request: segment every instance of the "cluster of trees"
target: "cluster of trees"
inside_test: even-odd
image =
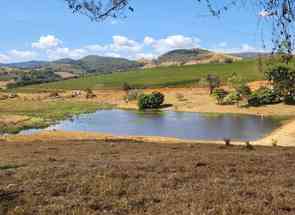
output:
[[[62,78],[54,73],[52,70],[48,69],[43,69],[45,70],[39,70],[23,71],[16,76],[18,77],[15,77],[15,82],[7,85],[7,88],[13,88],[17,87],[30,85],[35,84],[46,83],[61,80]]]
[[[240,77],[234,74],[228,79],[229,85],[235,90],[232,92],[228,92],[224,89],[219,87],[220,84],[218,76],[208,76],[210,92],[216,97],[218,104],[226,105],[231,104],[238,104],[242,100],[246,100],[248,105],[253,106],[258,106],[283,102],[287,104],[295,104],[295,69],[294,65],[283,63],[272,63],[265,68],[265,75],[267,79],[270,83],[270,87],[262,87],[257,90],[252,92],[250,88],[247,86],[245,81]]]
[[[289,64],[280,63],[278,64],[272,65],[268,70],[267,68],[266,75],[267,79],[273,84],[273,91],[278,93],[283,99],[287,104],[295,104],[295,70],[294,66]]]

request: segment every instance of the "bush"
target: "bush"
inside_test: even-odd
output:
[[[224,97],[225,98],[228,94],[228,92],[221,88],[218,88],[213,90],[213,95],[216,99],[217,100],[217,104],[223,104]]]
[[[285,104],[291,105],[295,105],[295,95],[287,95],[289,96],[285,96],[284,101]]]
[[[230,105],[238,103],[241,99],[241,98],[240,94],[236,92],[233,92],[229,94],[225,97],[224,96],[223,103],[223,104],[228,105]]]
[[[128,91],[128,93],[126,97],[127,102],[128,101],[132,101],[137,100],[142,94],[143,96],[143,92],[144,91],[135,89],[133,90]]]
[[[161,93],[159,92],[153,92],[152,94],[155,100],[155,103],[158,104],[159,104],[159,106],[164,103],[165,96]]]
[[[50,92],[49,94],[49,98],[59,98],[60,96],[58,92]]]
[[[253,92],[248,99],[248,104],[251,106],[258,106],[271,104],[275,104],[280,102],[280,94],[275,91],[271,89],[264,87],[261,88]]]
[[[91,89],[87,88],[89,89],[84,90],[86,91],[86,98],[89,99],[95,98],[96,96]]]
[[[151,94],[145,94],[141,95],[138,99],[138,106],[140,110],[149,109],[159,108],[164,102],[164,98],[165,98],[163,94],[158,92],[154,92]]]
[[[251,94],[252,92],[249,86],[245,84],[241,84],[243,85],[238,86],[236,90],[239,95],[240,93],[240,96],[248,98]]]
[[[2,95],[0,95],[0,100],[5,100],[9,98],[8,95],[4,94]]]
[[[231,58],[225,58],[224,63],[226,64],[230,64],[234,62],[235,61]]]
[[[18,95],[15,93],[10,93],[8,96],[9,100],[10,99],[18,98]]]
[[[129,84],[125,82],[124,84],[123,82],[122,88],[124,91],[128,91],[132,89],[132,88]]]

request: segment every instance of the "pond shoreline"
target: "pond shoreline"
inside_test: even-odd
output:
[[[193,139],[195,140],[181,138],[171,137],[157,136],[123,135],[125,136],[118,135],[106,134],[98,132],[83,132],[77,131],[47,130],[49,131],[44,130],[33,134],[27,135],[20,134],[12,135],[7,135],[0,137],[0,141],[11,142],[35,142],[37,141],[42,142],[50,140],[51,141],[93,141],[116,142],[132,142],[155,143],[164,143],[168,144],[173,143],[190,143],[194,144],[198,143],[213,144],[224,144],[224,140],[211,140]],[[275,140],[277,145],[282,146],[294,146],[295,136],[291,137],[293,132],[295,128],[295,121],[294,117],[292,118],[279,118],[280,122],[280,126],[264,137],[260,139],[252,141],[250,142],[254,145],[272,146]],[[203,114],[208,114],[213,116],[226,115],[236,115],[236,113],[227,113],[223,114],[219,113],[200,113]],[[245,141],[238,141],[232,140],[232,144],[237,145],[241,145],[245,144]],[[284,141],[280,141],[282,137]],[[237,115],[243,115],[242,113]],[[278,116],[272,116],[276,118]],[[250,114],[244,114],[247,115],[252,115]]]
[[[119,136],[108,134],[104,134],[96,132],[79,132],[61,131],[58,130],[54,131],[42,131],[32,135],[8,135],[4,137],[0,138],[0,141],[7,142],[20,142],[24,143],[41,142],[39,143],[51,141],[56,142],[67,142],[88,141],[105,142],[109,142],[150,143],[175,144],[216,144],[225,145],[224,141],[220,141],[216,140],[215,141],[201,140],[189,140],[169,137],[147,136]],[[263,146],[273,146],[273,140],[277,140],[277,146],[294,147],[295,136],[288,135],[288,132],[290,132],[290,128],[294,129],[295,123],[295,119],[277,129],[262,139],[251,142],[250,143],[254,145]],[[232,141],[231,144],[236,145],[245,145],[245,142],[239,141]]]
[[[224,106],[216,105],[214,99],[208,95],[208,89],[202,88],[161,88],[157,89],[148,89],[144,90],[145,93],[149,93],[153,91],[158,91],[165,94],[167,104],[172,104],[173,106],[165,110],[169,110],[179,112],[199,113],[211,115],[228,114],[251,115],[266,117],[273,117],[278,120],[281,126],[262,139],[265,140],[270,140],[279,136],[278,133],[283,133],[282,138],[286,135],[291,137],[292,139],[295,134],[295,126],[286,126],[290,123],[295,122],[294,117],[295,116],[294,107],[281,104],[251,108],[243,108],[232,105],[228,106]],[[111,107],[122,110],[137,110],[136,102],[132,102],[126,103],[123,98],[127,94],[121,90],[94,90],[96,97],[90,100],[83,97],[73,98],[69,98],[71,94],[71,91],[60,93],[61,99],[50,99],[46,93],[34,95],[20,92],[18,100],[14,99],[7,102],[1,102],[4,119],[9,120],[16,117],[23,117],[30,116],[33,120],[34,124],[30,122],[29,128],[42,128],[41,124],[38,120],[39,114],[37,117],[32,117],[25,113],[35,114],[34,109],[38,111],[44,109],[44,117],[50,116],[51,119],[51,112],[56,110],[66,109],[67,114],[72,115],[71,112],[75,111],[74,115],[78,112],[80,114],[91,112],[96,109],[100,109],[101,104],[110,104]],[[58,123],[58,117],[54,116],[55,119],[49,122],[48,126]],[[56,104],[53,109],[47,110],[45,107],[51,103]],[[19,121],[11,121],[12,126],[21,126]],[[176,95],[183,95],[185,100],[179,100]],[[291,145],[290,140],[286,143],[277,143],[280,145]],[[34,126],[36,120],[39,122],[39,126]],[[73,104],[76,108],[74,111],[72,108]],[[62,108],[59,104],[60,103],[66,108]],[[289,132],[283,132],[286,128]],[[10,122],[5,122],[7,126]],[[91,105],[89,109],[88,104],[92,104]],[[260,143],[262,140],[256,141]]]

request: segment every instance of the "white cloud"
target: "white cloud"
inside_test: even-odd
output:
[[[66,58],[79,59],[83,57],[88,55],[90,53],[87,50],[83,49],[79,49],[61,48],[56,48],[58,49],[48,50],[47,51],[48,59],[51,60],[55,60],[63,58]]]
[[[85,46],[85,49],[87,49],[92,52],[103,52],[108,50],[108,46],[107,46],[96,44],[92,45]]]
[[[242,44],[241,48],[241,52],[253,52],[258,51],[257,48],[254,47],[248,44]]]
[[[156,58],[156,56],[152,53],[138,53],[135,55],[135,59],[147,59],[151,60]]]
[[[121,51],[136,52],[140,51],[142,48],[142,44],[139,43],[124,36],[120,36],[116,35],[118,36],[113,36],[113,43],[108,47],[114,51]]]
[[[11,57],[21,59],[31,59],[36,56],[36,53],[35,53],[31,51],[24,51],[12,50],[8,53]]]
[[[25,51],[13,50],[6,52],[0,54],[0,62],[5,63],[31,60],[35,59],[54,60],[62,58],[68,58],[79,59],[88,55],[94,55],[118,57],[133,59],[139,59],[143,58],[148,59],[154,59],[165,52],[177,49],[190,49],[200,47],[200,39],[194,37],[190,37],[182,35],[173,35],[162,38],[156,38],[149,36],[145,36],[140,42],[121,35],[113,36],[112,42],[106,44],[102,43],[96,44],[90,44],[75,48],[64,47],[61,41],[57,37],[50,35],[41,37],[39,41],[32,44],[32,48],[39,48],[36,50],[27,50]],[[236,47],[232,47],[226,42],[222,42],[215,44],[215,45],[212,51],[228,53],[241,52],[260,52],[264,51],[246,43]]]
[[[246,43],[243,44],[237,47],[228,47],[228,45],[227,45],[223,47],[220,44],[216,47],[212,49],[209,49],[212,51],[222,53],[237,53],[254,52],[266,52],[268,51],[260,48],[258,48],[253,46]]]
[[[137,42],[134,41],[127,38],[128,37],[120,36],[113,36],[113,41],[114,45],[118,46],[119,47],[123,47],[127,46],[128,47],[132,47],[137,45]]]
[[[146,36],[144,39],[144,44],[147,45],[152,45],[155,41],[155,39],[149,36]]]
[[[120,54],[116,53],[108,52],[110,53],[105,53],[104,56],[111,57],[119,58],[122,56]]]
[[[46,36],[41,36],[38,42],[36,42],[32,43],[32,47],[34,48],[41,49],[48,49],[55,48],[61,45],[62,43],[62,41],[57,38],[53,35],[48,35]]]
[[[0,62],[3,63],[17,62],[22,61],[27,61],[32,60],[38,56],[37,53],[30,51],[26,51],[12,50],[5,53],[0,54]]]
[[[0,63],[7,63],[11,60],[9,56],[5,54],[0,54]]]
[[[175,49],[188,49],[195,48],[199,47],[200,40],[197,38],[190,37],[186,37],[182,35],[173,35],[162,39],[156,40],[150,45],[154,48],[154,49],[156,52],[161,53],[169,51]]]

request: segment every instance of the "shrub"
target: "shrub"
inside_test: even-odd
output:
[[[152,95],[154,97],[156,105],[157,104],[159,104],[159,106],[164,103],[165,96],[161,93],[159,92],[153,92]]]
[[[240,93],[240,96],[248,98],[251,94],[252,92],[249,86],[245,84],[240,84],[242,85],[238,86],[236,90],[239,95]]]
[[[291,95],[285,96],[284,101],[285,104],[291,105],[295,105],[295,94],[293,95]]]
[[[13,99],[18,97],[19,96],[15,93],[10,93],[8,96],[8,98]]]
[[[225,58],[224,63],[226,64],[230,64],[234,62],[235,61],[231,58]]]
[[[224,138],[225,145],[227,146],[231,146],[231,139],[227,138]]]
[[[122,88],[124,91],[128,91],[132,89],[132,88],[129,84],[125,82],[124,84],[123,82]]]
[[[251,106],[258,106],[271,104],[275,104],[280,102],[280,97],[278,93],[274,90],[264,87],[262,87],[252,93],[248,99],[248,104]]]
[[[186,101],[186,100],[183,94],[179,93],[177,93],[176,96],[177,100],[180,101]]]
[[[97,97],[96,96],[91,89],[87,88],[89,89],[84,90],[86,91],[86,98],[89,99]]]
[[[248,141],[245,142],[246,148],[248,150],[254,150],[254,146]]]
[[[141,95],[138,99],[138,106],[140,110],[149,109],[159,108],[163,103],[165,98],[163,94],[158,92],[154,92],[151,94],[145,94]]]
[[[143,96],[143,92],[144,91],[135,89],[133,90],[128,91],[128,93],[126,97],[127,102],[128,101],[132,101],[137,100],[142,94]]]
[[[271,143],[273,147],[277,147],[278,145],[278,140],[274,139],[272,139]]]
[[[225,98],[228,94],[228,92],[221,88],[218,88],[213,90],[213,95],[216,99],[217,100],[217,104],[223,104],[224,97]]]
[[[230,93],[226,96],[225,96],[223,100],[223,104],[228,105],[230,105],[238,103],[241,99],[241,98],[240,94],[236,92],[231,92],[233,93]]]
[[[0,100],[5,100],[9,98],[8,95],[4,94],[2,95],[0,95]]]

